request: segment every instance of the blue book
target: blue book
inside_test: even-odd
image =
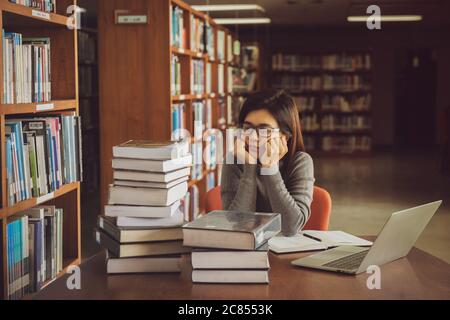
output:
[[[25,186],[24,162],[23,153],[23,142],[22,135],[21,124],[16,122],[11,121],[6,123],[6,126],[10,128],[11,132],[14,136],[15,143],[17,155],[17,161],[19,177],[19,188],[21,196],[21,200],[28,199]]]
[[[8,135],[6,138],[6,160],[7,178],[7,182],[8,202],[9,206],[11,206],[15,203],[13,185],[13,177],[12,156],[12,148],[11,139]]]
[[[7,224],[7,247],[8,267],[7,271],[8,277],[8,289],[7,291],[8,299],[11,299],[12,295],[11,296],[12,284],[12,235],[12,231],[11,224]]]

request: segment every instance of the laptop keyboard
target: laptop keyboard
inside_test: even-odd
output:
[[[324,267],[337,268],[335,269],[347,270],[351,271],[357,269],[361,264],[363,260],[368,253],[369,249],[365,251],[350,255],[330,262],[323,265]]]

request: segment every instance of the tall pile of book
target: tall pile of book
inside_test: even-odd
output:
[[[279,214],[263,213],[248,213],[215,211],[188,224],[183,227],[183,237],[185,246],[194,248],[192,254],[192,282],[197,283],[269,283],[269,272],[270,266],[268,258],[268,241],[281,232],[281,218]]]
[[[21,34],[17,33],[7,32],[3,28],[3,88],[3,104],[10,104],[51,101],[51,72],[50,63],[51,59],[50,48],[50,38],[23,38]]]
[[[8,205],[12,206],[16,203],[35,197],[43,196],[56,190],[65,184],[73,183],[82,179],[82,158],[80,116],[48,116],[47,117],[27,119],[7,119],[6,124],[6,139],[5,143],[6,153],[6,169],[7,177]]]
[[[108,252],[107,270],[108,274],[163,272],[180,272],[180,264],[181,254],[189,252],[189,248],[184,247],[182,241],[182,226],[185,222],[183,213],[180,205],[188,190],[188,180],[192,158],[189,152],[189,142],[167,143],[159,143],[140,141],[131,141],[113,148],[113,156],[114,184],[109,187],[109,203],[105,207],[105,216],[100,216],[98,223],[99,229],[96,233],[97,240]]]
[[[29,293],[38,292],[43,287],[44,283],[53,279],[64,269],[63,260],[63,210],[55,208],[54,206],[42,206],[33,208],[21,213],[17,218],[7,224],[7,245],[6,243],[8,262],[7,266],[8,282],[8,300],[17,300],[22,298]]]

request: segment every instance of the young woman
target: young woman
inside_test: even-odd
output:
[[[292,97],[282,91],[278,92],[257,93],[249,97],[244,104],[239,119],[241,129],[245,132],[245,136],[237,139],[234,150],[235,164],[224,164],[222,178],[222,203],[225,210],[251,212],[273,212],[281,214],[282,224],[282,231],[285,236],[292,236],[298,233],[305,225],[310,217],[314,183],[314,170],[312,158],[305,152],[302,135],[298,109]],[[259,143],[254,142],[255,138]]]

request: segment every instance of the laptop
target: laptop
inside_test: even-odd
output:
[[[293,261],[292,264],[296,266],[350,274],[355,275],[366,272],[368,267],[374,265],[379,266],[407,256],[410,251],[425,228],[442,203],[442,200],[395,213],[394,213],[384,226],[371,248],[366,248],[351,246],[342,246]]]

